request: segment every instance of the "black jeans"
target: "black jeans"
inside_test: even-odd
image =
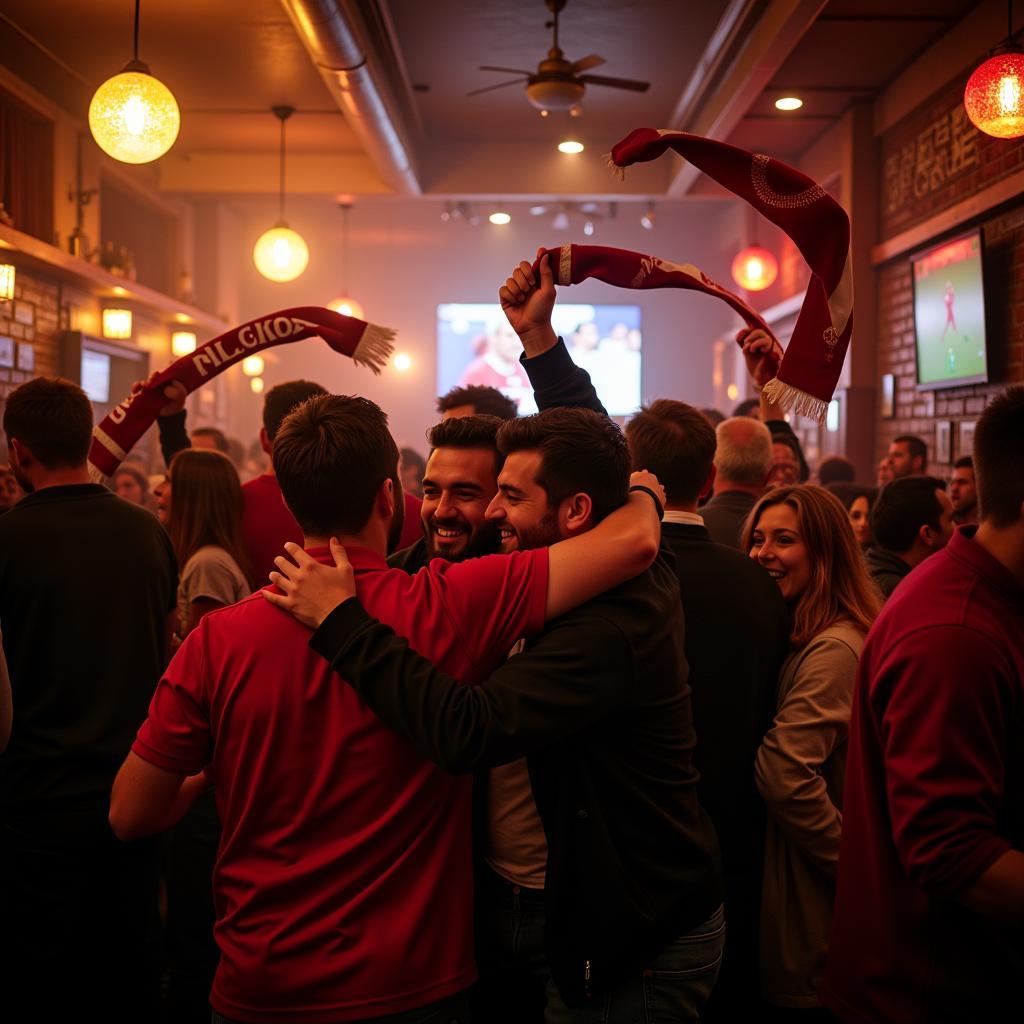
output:
[[[107,1022],[156,1020],[159,973],[158,863],[156,839],[121,844],[108,825],[109,795],[105,793],[92,797],[47,801],[0,811],[0,961],[3,965],[5,1006],[33,1008],[33,1020],[95,1019]]]

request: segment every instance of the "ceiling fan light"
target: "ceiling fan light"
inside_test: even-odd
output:
[[[584,144],[575,139],[566,139],[559,143],[557,149],[564,154],[578,154],[584,151]]]
[[[557,80],[531,82],[526,88],[526,95],[529,102],[541,111],[559,111],[568,110],[581,101],[586,87],[580,82]]]

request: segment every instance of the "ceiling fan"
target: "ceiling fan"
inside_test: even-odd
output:
[[[511,73],[519,77],[495,85],[472,91],[467,96],[474,96],[523,82],[527,82],[525,91],[528,101],[545,116],[552,111],[577,110],[588,84],[644,92],[649,88],[649,82],[585,74],[581,74],[606,62],[604,58],[593,54],[572,62],[566,60],[558,44],[558,17],[568,0],[545,0],[546,5],[553,15],[553,20],[545,24],[553,29],[553,44],[546,58],[539,63],[536,72],[492,66],[481,66],[479,70]]]

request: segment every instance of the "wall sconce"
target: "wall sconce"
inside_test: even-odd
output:
[[[197,338],[195,332],[185,331],[174,331],[171,336],[171,351],[174,356],[180,357],[188,355],[195,351],[197,344]]]
[[[0,264],[0,302],[5,302],[13,300],[15,288],[15,266],[6,264]]]
[[[133,317],[132,310],[107,308],[102,311],[102,336],[109,339],[130,339],[132,335]]]
[[[242,370],[244,375],[253,378],[259,378],[263,374],[265,367],[265,361],[260,355],[253,355],[245,358],[242,362]]]

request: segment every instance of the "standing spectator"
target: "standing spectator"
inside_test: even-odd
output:
[[[155,503],[149,487],[149,479],[141,467],[134,463],[126,462],[119,466],[112,479],[113,489],[117,496],[150,511],[154,511]]]
[[[200,449],[217,451],[230,457],[231,443],[224,433],[216,427],[199,427],[192,430],[190,437],[191,446]]]
[[[826,489],[837,496],[846,508],[855,537],[862,550],[868,549],[874,543],[871,528],[871,512],[878,494],[877,488],[867,485],[855,483],[836,482],[826,485]]]
[[[0,515],[10,510],[24,497],[24,492],[9,464],[3,463],[0,467]]]
[[[736,548],[740,547],[742,530],[746,517],[764,491],[767,478],[772,468],[772,436],[767,427],[754,417],[732,417],[716,427],[716,450],[714,460],[716,472],[712,498],[702,508],[702,518],[714,542]]]
[[[422,500],[422,482],[426,466],[426,462],[422,456],[412,448],[404,447],[400,449],[400,475],[403,491],[409,493]]]
[[[1020,1016],[1020,985],[1024,964],[1024,672],[1024,387],[1016,386],[995,399],[978,418],[974,451],[982,515],[980,525],[960,528],[945,549],[913,573],[887,605],[867,639],[858,676],[851,727],[847,793],[832,944],[822,991],[823,1001],[843,1021],[872,1024],[893,1021],[942,1022],[1015,1020]]]
[[[856,479],[856,470],[853,463],[849,459],[836,455],[822,460],[818,470],[818,480],[821,486],[827,486],[832,483],[846,482],[851,483]]]
[[[954,522],[958,525],[965,525],[978,523],[978,503],[973,460],[971,456],[963,456],[955,462],[949,488],[953,511]]]
[[[722,858],[727,928],[725,953],[718,981],[704,1019],[730,1021],[750,1019],[759,1012],[758,937],[765,830],[764,808],[750,768],[773,717],[780,666],[788,652],[789,616],[778,587],[764,569],[736,548],[714,543],[697,508],[701,495],[710,491],[715,478],[716,435],[702,412],[681,402],[663,399],[643,408],[627,423],[626,436],[634,469],[645,467],[659,477],[667,494],[662,529],[662,546],[671,551],[679,580],[685,627],[684,644],[697,740],[694,763],[700,774],[696,795],[718,833]],[[745,637],[742,645],[732,642],[737,635]]]
[[[198,449],[184,449],[172,459],[168,483],[162,489],[161,499],[167,518],[167,530],[182,569],[178,592],[178,620],[177,637],[179,644],[204,615],[220,607],[236,603],[253,590],[246,573],[247,562],[241,538],[242,490],[237,473],[228,458],[220,453]]]
[[[817,990],[826,955],[838,858],[847,732],[856,666],[865,635],[880,607],[879,597],[868,576],[845,511],[837,498],[819,487],[799,486],[773,489],[754,507],[744,533],[745,547],[775,579],[792,614],[791,653],[781,668],[775,719],[757,754],[754,773],[768,813],[761,919],[761,988],[767,1002],[790,1011],[818,1007]]]
[[[894,477],[892,471],[887,454],[878,463],[876,479],[876,486],[880,489],[892,481]]]
[[[899,435],[891,441],[885,460],[893,480],[909,476],[922,475],[927,471],[927,445],[917,435]]]
[[[512,419],[518,415],[516,403],[496,388],[484,385],[473,385],[453,388],[437,400],[437,410],[443,420],[458,417],[478,415],[491,415],[503,420]]]
[[[3,418],[13,470],[30,494],[0,520],[0,617],[15,706],[12,738],[0,761],[0,957],[4,970],[4,999],[16,1017],[28,1007],[37,1019],[155,1020],[157,977],[157,856],[154,842],[118,843],[106,823],[110,788],[165,665],[167,618],[174,608],[176,569],[170,542],[152,515],[91,481],[86,461],[92,434],[92,407],[82,389],[66,380],[39,377],[19,387],[8,398]]]
[[[914,568],[946,545],[953,533],[953,508],[942,479],[924,476],[898,478],[882,489],[871,511],[871,526],[874,543],[867,556],[869,571],[885,598],[889,597],[897,585]]]

